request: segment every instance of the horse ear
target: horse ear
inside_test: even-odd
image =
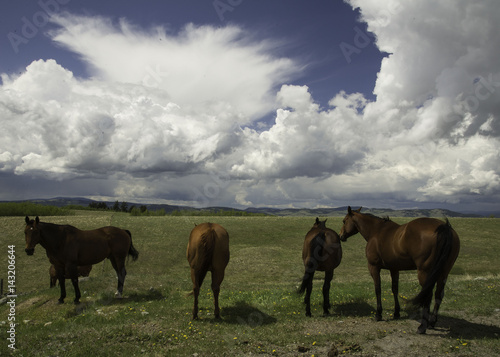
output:
[[[28,216],[26,216],[25,219],[26,224],[29,224],[30,221]]]
[[[37,215],[35,220],[36,224],[40,223],[39,217]]]
[[[362,206],[357,210],[358,214],[361,210],[362,208]]]
[[[351,215],[352,215],[352,210],[350,206],[348,206],[348,214]]]
[[[316,219],[316,224],[319,224],[320,222],[318,216]]]

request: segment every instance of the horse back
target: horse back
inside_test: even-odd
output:
[[[317,270],[324,271],[334,269],[340,264],[342,256],[342,250],[339,236],[333,229],[313,227],[306,235],[303,247],[302,256],[305,267],[311,258],[315,259],[318,265]]]
[[[413,220],[401,226],[395,237],[395,246],[399,248],[400,254],[408,256],[415,263],[415,268],[429,270],[434,263],[435,256],[439,245],[438,238],[438,228],[446,223],[439,219],[423,217]],[[456,251],[455,259],[458,254],[459,244],[459,239],[457,234],[451,227],[452,237],[452,245]]]
[[[75,254],[78,265],[89,265],[98,263],[107,258],[112,254],[117,254],[125,256],[128,252],[131,241],[130,237],[125,230],[111,226],[90,230],[80,230],[75,228],[67,232],[65,248],[66,254],[69,259],[75,260]]]
[[[229,261],[229,236],[226,230],[221,225],[214,223],[203,223],[198,225],[191,231],[187,248],[187,259],[192,269],[199,270],[206,269],[210,270],[215,269],[225,269]]]

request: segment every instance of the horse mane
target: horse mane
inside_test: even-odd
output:
[[[79,231],[79,229],[71,225],[62,225],[51,223],[43,222],[38,223],[42,226],[45,232],[49,231],[49,234],[57,234],[57,232],[66,231],[66,232],[70,232]]]
[[[364,215],[379,219],[380,220],[382,220],[386,222],[392,222],[392,221],[388,215],[387,215],[384,217],[379,217],[374,215],[370,213],[363,213]]]

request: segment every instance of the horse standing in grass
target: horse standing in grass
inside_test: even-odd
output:
[[[398,224],[387,219],[379,218],[369,214],[360,213],[361,208],[355,211],[348,207],[348,212],[343,221],[343,226],[340,233],[342,241],[359,232],[367,241],[366,252],[369,270],[374,281],[377,303],[376,320],[380,321],[382,317],[380,269],[386,269],[390,270],[392,281],[392,291],[395,302],[394,318],[400,318],[400,307],[398,299],[398,292],[399,270],[417,270],[419,283],[422,287],[421,292],[411,301],[417,306],[422,307],[422,320],[417,332],[422,334],[426,332],[427,328],[434,328],[437,320],[438,311],[444,295],[444,289],[447,277],[459,253],[460,245],[459,237],[446,218],[446,222],[432,218],[419,218],[402,225]],[[433,290],[436,284],[434,311],[429,318]]]
[[[229,237],[227,232],[221,225],[213,223],[203,223],[196,226],[191,232],[187,248],[187,257],[191,270],[191,276],[193,284],[194,303],[193,312],[193,319],[198,319],[198,298],[201,286],[208,271],[211,271],[212,279],[212,283],[211,287],[214,295],[214,314],[216,319],[220,318],[219,299],[220,286],[224,278],[224,272],[229,260]]]
[[[134,261],[138,258],[138,252],[133,246],[130,231],[110,226],[92,230],[81,230],[69,225],[60,225],[49,223],[41,223],[38,216],[33,221],[26,216],[25,220],[26,224],[25,230],[26,250],[27,255],[33,255],[35,247],[38,243],[45,249],[50,262],[54,265],[59,282],[61,293],[58,301],[62,304],[66,296],[65,281],[65,275],[70,276],[75,292],[74,304],[78,304],[81,295],[78,283],[78,266],[92,265],[98,263],[107,258],[110,260],[118,276],[118,288],[115,296],[121,298],[126,274],[125,261],[127,255],[131,255]]]
[[[331,281],[333,277],[334,269],[339,266],[342,258],[342,248],[338,234],[325,226],[326,221],[320,221],[316,217],[316,222],[306,235],[304,242],[302,255],[305,268],[305,273],[303,277],[301,285],[299,289],[299,293],[306,293],[304,301],[306,305],[306,316],[311,317],[310,299],[314,274],[316,270],[325,272],[323,290],[323,306],[324,316],[329,315],[330,302],[329,295]]]

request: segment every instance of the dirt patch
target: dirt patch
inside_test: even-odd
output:
[[[36,297],[30,298],[16,305],[16,309],[18,312],[22,312],[34,307],[40,307],[47,304],[52,304],[51,300],[47,298],[42,296],[40,296]]]
[[[415,319],[405,318],[398,320],[386,320],[378,322],[371,318],[361,318],[357,317],[316,319],[306,324],[307,331],[312,335],[331,335],[332,346],[314,350],[309,350],[308,353],[325,356],[347,355],[362,356],[403,356],[407,357],[428,356],[439,356],[458,352],[462,355],[500,355],[500,351],[492,351],[481,348],[474,344],[473,339],[497,339],[500,335],[500,320],[498,316],[484,317],[475,317],[472,321],[446,315],[440,317],[436,329],[429,329],[426,334],[422,335],[415,333],[420,323]]]

